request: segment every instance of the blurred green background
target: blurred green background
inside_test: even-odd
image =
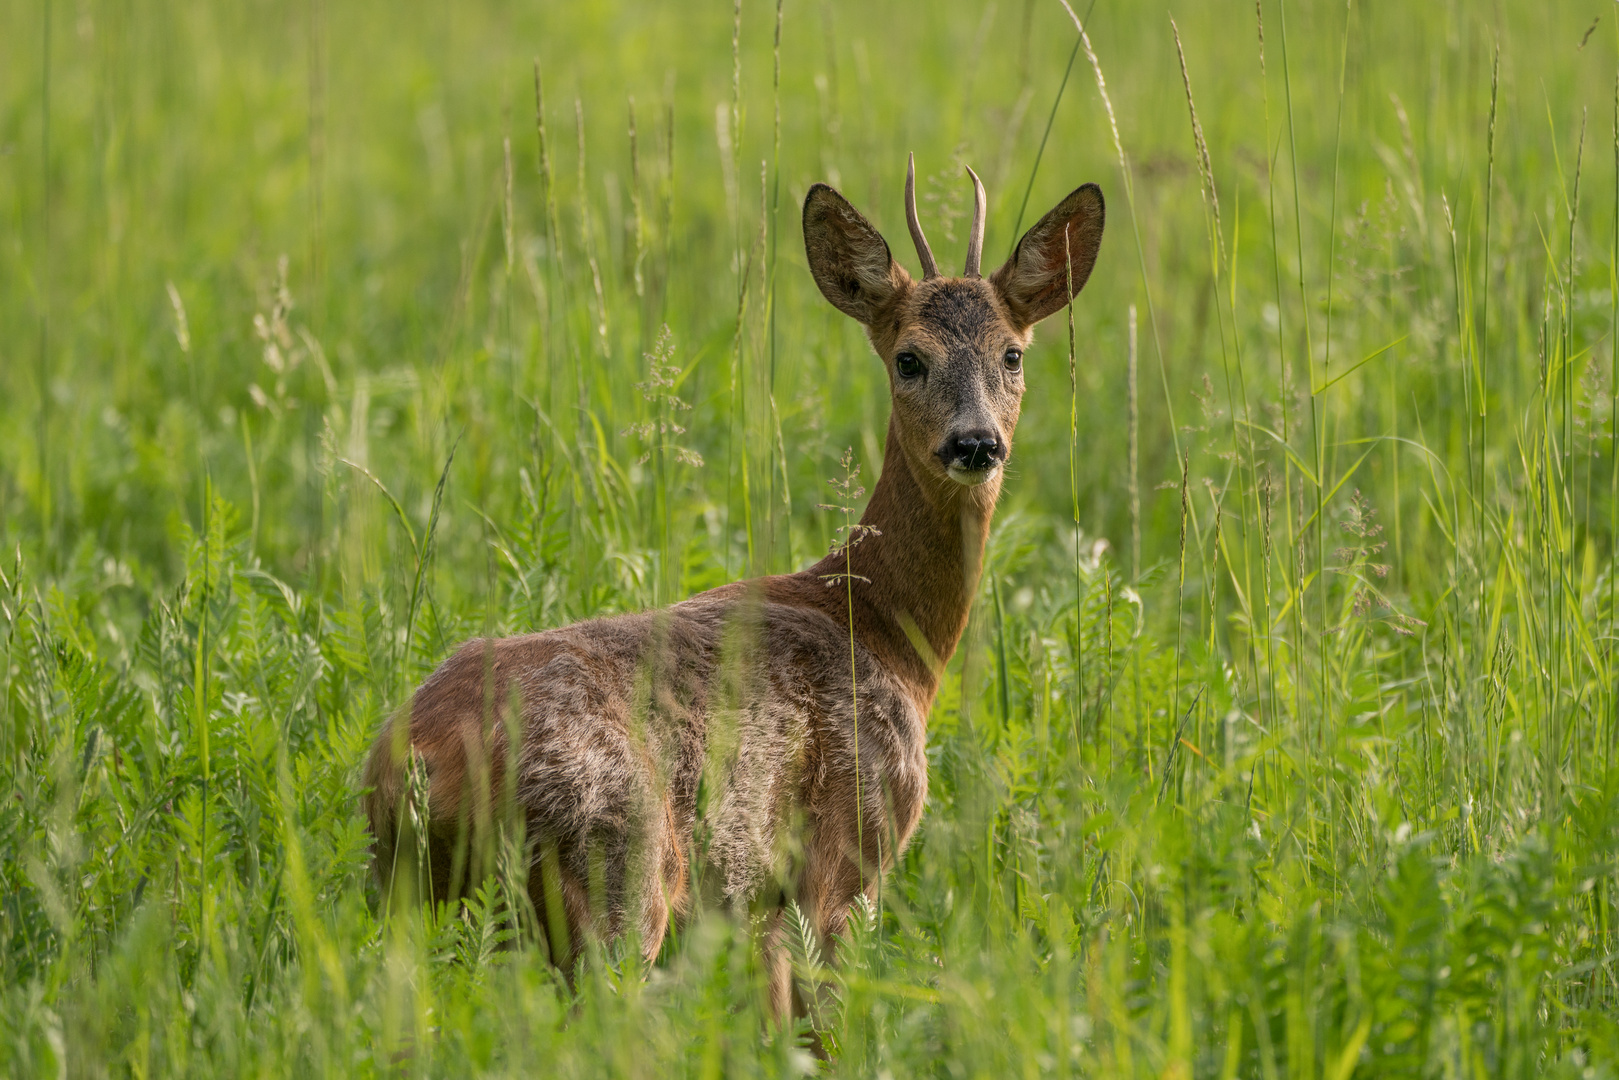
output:
[[[518,403],[542,397],[578,367],[610,453],[641,402],[634,374],[662,322],[671,324],[699,411],[690,436],[710,460],[725,440],[740,247],[745,262],[760,229],[760,164],[776,164],[771,6],[748,7],[741,22],[740,146],[722,153],[715,114],[732,106],[731,7],[577,4],[528,9],[202,6],[112,7],[7,5],[4,16],[5,381],[3,523],[7,545],[36,540],[57,561],[84,538],[173,577],[172,518],[196,518],[203,473],[244,507],[251,490],[239,418],[246,416],[259,462],[260,556],[302,572],[336,536],[317,481],[319,410],[259,406],[249,387],[351,411],[363,380],[369,416],[333,436],[413,496],[432,486],[449,440],[466,430],[465,497],[492,513],[513,495],[514,441],[496,435],[531,423]],[[1124,534],[1125,306],[1142,307],[1142,474],[1148,484],[1177,479],[1168,414],[1197,423],[1196,383],[1222,377],[1202,203],[1168,11],[1099,2],[1092,20],[1138,187],[1135,220],[1155,302],[1156,342],[1106,116],[1081,54],[1029,184],[1075,35],[1061,6],[1014,2],[911,10],[786,4],[782,24],[779,169],[767,184],[775,281],[774,388],[793,490],[807,493],[848,443],[875,469],[884,425],[885,387],[857,329],[822,301],[805,271],[796,217],[809,183],[832,181],[874,220],[909,264],[900,199],[906,150],[918,152],[924,221],[950,264],[960,261],[969,191],[960,163],[977,166],[990,188],[989,253],[1002,259],[1022,227],[1083,180],[1103,183],[1112,227],[1079,316],[1081,520],[1090,533]],[[1263,304],[1282,305],[1289,335],[1300,325],[1298,290],[1273,284],[1266,160],[1278,154],[1282,285],[1292,285],[1301,249],[1319,362],[1336,156],[1339,259],[1396,282],[1384,288],[1341,271],[1333,350],[1353,359],[1409,331],[1408,308],[1426,316],[1425,330],[1342,390],[1362,435],[1447,404],[1439,370],[1455,337],[1447,254],[1419,230],[1441,231],[1441,196],[1479,233],[1492,44],[1504,43],[1495,251],[1518,294],[1531,288],[1561,227],[1582,110],[1591,109],[1583,230],[1599,238],[1610,215],[1609,29],[1576,48],[1594,12],[1554,6],[1356,11],[1340,103],[1344,10],[1309,4],[1292,13],[1293,117],[1282,98],[1279,12],[1271,16],[1269,149],[1253,12],[1195,4],[1178,16],[1243,288],[1237,320],[1256,393],[1275,398],[1277,347]],[[1059,512],[1068,506],[1065,335],[1055,323],[1042,332],[1010,498]],[[285,254],[293,327],[318,341],[326,362],[279,374],[263,364],[253,314],[269,314]],[[553,284],[535,126],[532,63],[543,69],[564,281]],[[1148,497],[1147,560],[1175,553],[1178,496]],[[742,350],[747,369],[770,367],[759,280],[754,280]],[[1388,265],[1381,229],[1426,242],[1416,265]],[[1535,317],[1498,289],[1498,345]],[[506,274],[503,145],[511,139],[513,271]],[[178,348],[166,282],[174,283],[190,324],[191,352]],[[1290,140],[1298,140],[1302,249],[1295,245]],[[1500,364],[1505,401],[1522,401],[1524,364]],[[559,401],[552,422],[571,434],[583,420]],[[724,470],[707,468],[696,481],[718,500]],[[1377,391],[1394,372],[1413,381],[1392,400]],[[601,308],[582,262],[592,254],[600,274]],[[640,200],[640,296],[636,293],[635,201]],[[537,306],[531,262],[550,292]],[[808,532],[799,563],[825,539]]]
[[[0,1060],[13,1075],[378,1074],[752,1075],[811,1071],[799,1038],[813,1025],[844,1075],[1596,1076],[1614,1073],[1616,791],[1614,354],[1619,14],[1598,2],[1093,4],[1092,62],[1059,0],[923,4],[302,4],[0,3],[0,927]],[[821,299],[805,268],[797,211],[810,183],[839,186],[913,267],[901,200],[906,152],[916,152],[922,221],[945,268],[961,265],[973,165],[989,189],[986,264],[1079,182],[1101,183],[1110,218],[1096,272],[1072,311],[1042,328],[982,598],[929,726],[932,791],[923,830],[835,964],[800,941],[794,963],[821,995],[795,1032],[767,1026],[747,918],[698,916],[649,975],[609,950],[571,987],[510,941],[502,881],[465,909],[381,922],[357,805],[358,759],[379,722],[458,641],[666,602],[730,579],[806,566],[842,521],[821,507],[845,447],[873,481],[886,428],[887,385],[858,328]],[[643,425],[672,421],[680,454],[650,446]]]

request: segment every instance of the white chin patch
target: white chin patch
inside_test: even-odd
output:
[[[981,485],[987,481],[994,475],[998,468],[998,464],[992,464],[982,469],[973,470],[954,465],[948,467],[947,472],[951,479],[964,486],[973,487]]]

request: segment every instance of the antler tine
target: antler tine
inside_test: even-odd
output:
[[[921,263],[924,279],[930,279],[940,276],[935,261],[920,224],[916,208],[914,154],[912,153],[909,160],[908,172],[905,187],[905,198],[908,227]]]
[[[984,235],[987,199],[985,189],[976,173],[968,166],[966,170],[974,185],[975,204],[965,261],[964,276],[968,278],[980,277],[980,266]]]

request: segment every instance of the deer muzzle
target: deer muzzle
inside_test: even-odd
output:
[[[936,452],[951,478],[961,484],[975,486],[986,481],[1005,460],[1007,452],[1006,443],[995,433],[986,429],[978,429],[955,434],[946,439]]]

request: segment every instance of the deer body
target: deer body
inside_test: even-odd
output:
[[[735,907],[796,901],[823,937],[841,932],[851,900],[875,887],[916,829],[927,793],[926,726],[941,670],[965,629],[1023,390],[1021,358],[1037,321],[1064,305],[1090,273],[1103,227],[1101,194],[1091,185],[1078,189],[1027,234],[1008,263],[989,280],[978,276],[984,196],[974,176],[978,207],[964,278],[940,278],[915,218],[912,180],[907,182],[907,208],[926,276],[916,282],[893,260],[881,236],[833,189],[818,184],[805,200],[805,239],[812,270],[826,298],[862,322],[889,371],[894,399],[881,473],[854,543],[801,572],[723,586],[657,612],[615,616],[524,636],[469,642],[435,672],[378,739],[367,765],[367,807],[383,883],[397,881],[395,863],[418,850],[405,822],[411,751],[426,769],[428,884],[434,900],[452,899],[490,869],[477,853],[505,806],[521,814],[533,851],[528,890],[555,959],[569,969],[585,939],[634,932],[649,959],[699,890]],[[772,956],[773,1000],[783,1010],[789,995],[785,957]]]

